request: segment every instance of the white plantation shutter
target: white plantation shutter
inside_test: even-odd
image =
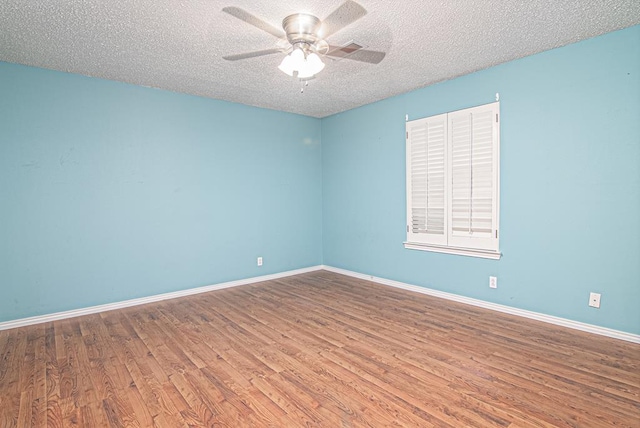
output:
[[[445,188],[446,180],[447,120],[447,114],[436,116],[407,123],[407,165],[408,237],[408,241],[443,245],[447,244],[446,209],[447,201]]]
[[[408,216],[407,243],[424,244],[447,248],[495,253],[499,258],[498,244],[499,148],[499,102],[423,119],[407,122],[407,184]]]
[[[449,241],[450,246],[485,249],[498,249],[494,243],[496,231],[497,150],[495,150],[497,138],[497,105],[491,104],[448,114],[451,154],[448,161],[452,179],[451,184],[449,219],[451,225]]]

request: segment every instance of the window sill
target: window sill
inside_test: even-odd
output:
[[[452,247],[438,246],[419,243],[404,242],[404,247],[408,249],[442,253],[475,257],[497,260],[501,259],[501,253],[498,251],[483,250],[475,249],[469,249]]]

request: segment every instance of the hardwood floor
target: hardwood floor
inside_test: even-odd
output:
[[[574,427],[640,426],[640,345],[633,344],[387,287],[323,271],[202,294],[179,299],[0,332],[0,427],[128,427],[313,427],[405,426],[410,427],[543,427],[547,426]]]

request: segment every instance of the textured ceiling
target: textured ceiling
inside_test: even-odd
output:
[[[301,94],[299,81],[277,70],[283,53],[233,62],[225,61],[221,56],[276,47],[277,38],[223,12],[224,6],[238,6],[280,29],[283,17],[295,12],[311,13],[323,20],[345,0],[252,1],[243,0],[0,0],[0,60],[98,77],[318,117],[322,117],[511,60],[640,23],[640,0],[436,0],[405,0],[399,1],[357,0],[369,12],[364,17],[331,36],[328,41],[334,46],[353,41],[370,49],[388,53],[383,61],[376,65],[343,59],[336,62],[325,57],[326,67]]]

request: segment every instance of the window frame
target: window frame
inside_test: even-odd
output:
[[[407,233],[404,247],[410,249],[493,259],[500,259],[501,255],[499,247],[500,169],[500,105],[497,101],[488,104],[431,116],[406,122],[406,227]],[[478,161],[473,159],[473,149],[481,148],[487,149],[487,142],[474,144],[474,139],[482,132],[473,128],[480,125],[488,126],[488,122],[479,122],[473,120],[490,112],[491,132],[490,139],[491,149],[491,203],[491,232],[484,231],[473,236],[473,229],[465,237],[458,231],[454,232],[452,219],[453,205],[453,186],[454,172],[452,156],[453,136],[452,123],[467,114],[469,118],[470,156],[468,160],[470,167],[469,177],[473,177],[474,168],[481,168],[470,164]],[[445,129],[444,170],[444,191],[445,205],[443,234],[428,232],[429,184],[429,152],[429,143],[436,149],[440,141],[434,136],[435,142],[429,142],[429,127],[440,126],[443,120]],[[416,205],[425,210],[416,222],[413,211]],[[426,179],[425,183],[414,186],[412,176],[419,180]],[[459,171],[455,176],[458,181],[464,176]],[[418,193],[419,204],[414,200],[413,193]],[[469,191],[469,199],[473,201],[473,191]],[[472,182],[469,182],[470,189],[474,189]],[[488,192],[486,187],[484,191],[486,196]]]

